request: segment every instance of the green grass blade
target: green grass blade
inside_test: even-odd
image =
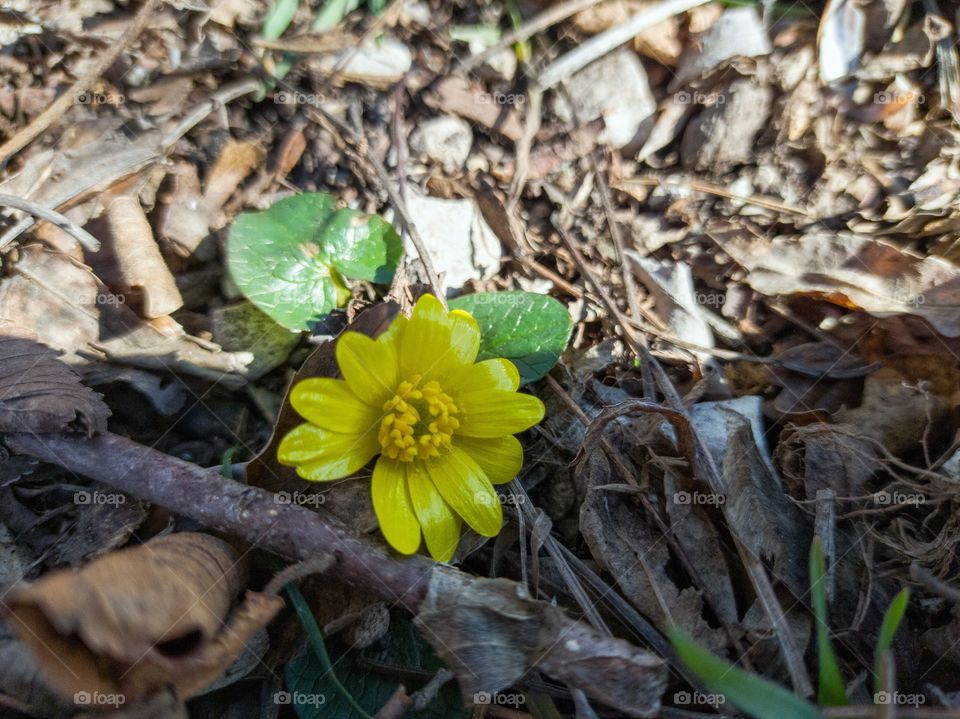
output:
[[[818,703],[822,706],[842,706],[847,704],[844,685],[837,660],[830,640],[827,614],[826,581],[825,561],[822,547],[819,537],[815,537],[810,549],[809,566],[811,593],[816,625],[819,673]]]
[[[304,597],[294,583],[286,585],[285,589],[290,599],[298,618],[306,630],[310,643],[319,661],[321,667],[337,690],[358,715],[364,719],[373,719],[370,715],[363,709],[340,681],[333,669],[331,661],[326,649],[322,632],[315,619]]]
[[[276,0],[274,4],[264,18],[261,30],[261,34],[265,40],[272,41],[278,39],[288,27],[297,11],[299,0]]]
[[[893,639],[904,615],[909,601],[910,592],[908,588],[904,588],[894,598],[884,614],[875,650],[874,668],[875,682],[878,682],[881,675],[882,661],[884,655],[891,647]],[[875,690],[879,692],[883,687],[875,686]]]
[[[756,719],[824,719],[823,715],[813,705],[784,688],[762,677],[748,673],[701,647],[680,629],[674,628],[668,636],[681,661],[704,685],[709,691],[722,696],[744,713]]]

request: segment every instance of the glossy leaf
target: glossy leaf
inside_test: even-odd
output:
[[[402,254],[402,243],[394,229],[382,218],[347,209],[335,209],[332,196],[321,193],[306,193],[277,202],[265,211],[239,214],[229,233],[228,248],[228,266],[234,282],[251,301],[278,323],[292,330],[307,330],[335,308],[344,305],[350,294],[345,281],[353,279],[386,284],[390,282]]]
[[[520,291],[481,293],[459,297],[449,301],[450,308],[467,311],[475,317],[481,329],[481,344],[479,360],[501,357],[511,360],[518,368],[522,383],[528,383],[541,378],[554,366],[565,348],[570,336],[572,324],[569,314],[562,304],[549,296]]]

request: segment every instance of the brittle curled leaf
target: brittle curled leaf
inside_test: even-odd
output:
[[[68,698],[80,692],[122,695],[129,704],[162,688],[170,685],[180,698],[188,698],[202,691],[223,673],[282,606],[282,598],[248,591],[244,601],[231,611],[236,595],[244,584],[238,554],[227,542],[200,533],[179,533],[156,538],[141,546],[122,550],[96,560],[79,571],[56,571],[13,593],[6,606],[8,624],[37,659],[42,676],[52,688]]]

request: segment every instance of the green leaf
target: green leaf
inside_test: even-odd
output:
[[[392,615],[390,629],[381,641],[361,652],[341,650],[333,659],[336,674],[343,686],[368,714],[373,715],[387,702],[401,681],[406,684],[409,694],[416,690],[409,677],[381,672],[380,667],[395,667],[402,672],[423,674],[423,684],[443,665],[429,646],[422,639],[410,620],[398,615]],[[314,652],[306,650],[288,663],[285,676],[288,694],[293,705],[296,698],[301,700],[294,706],[300,719],[356,719],[359,715],[330,680],[329,675]],[[410,714],[411,719],[467,719],[471,712],[464,707],[456,684],[447,683],[431,703],[421,711]]]
[[[910,593],[909,588],[904,588],[894,598],[884,614],[875,650],[874,670],[875,674],[875,682],[878,682],[881,675],[883,655],[890,649],[894,637],[905,613],[909,600]],[[876,691],[880,691],[883,687],[875,686]]]
[[[335,308],[343,305],[350,296],[345,280],[354,279],[386,284],[391,281],[402,254],[402,242],[394,229],[382,218],[348,209],[335,209],[332,196],[322,193],[304,193],[278,202],[265,211],[239,214],[230,231],[228,241],[228,268],[234,281],[247,298],[279,324],[294,330],[307,330]]]
[[[820,538],[815,536],[810,548],[809,569],[811,588],[811,593],[816,625],[819,673],[818,703],[822,706],[845,706],[847,702],[843,680],[830,638],[827,610],[825,561]]]
[[[682,630],[675,628],[669,632],[668,637],[681,660],[688,669],[700,679],[708,690],[722,697],[733,704],[744,713],[757,719],[824,719],[823,715],[813,705],[784,688],[762,677],[754,675],[736,667],[700,646]]]
[[[568,312],[562,304],[549,296],[520,291],[481,293],[458,297],[449,302],[450,308],[468,311],[477,321],[481,330],[480,360],[501,357],[511,360],[517,367],[523,384],[541,379],[554,366],[567,345],[573,326]]]
[[[271,41],[276,40],[280,37],[287,28],[295,15],[300,0],[275,0],[273,5],[264,18],[261,29],[261,34],[265,40]]]

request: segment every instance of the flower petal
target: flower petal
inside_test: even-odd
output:
[[[373,505],[382,533],[392,547],[403,554],[413,554],[418,550],[421,540],[420,528],[410,497],[404,464],[381,456],[374,467],[371,489]]]
[[[439,493],[427,472],[424,463],[415,461],[407,465],[408,488],[415,512],[423,532],[427,547],[434,560],[440,562],[448,562],[453,556],[459,543],[460,535],[461,521]]]
[[[293,408],[302,416],[313,424],[325,429],[346,434],[359,434],[367,431],[379,423],[382,413],[380,409],[363,402],[350,390],[348,384],[342,380],[323,377],[315,377],[300,381],[291,389],[290,400]]]
[[[295,466],[298,476],[311,481],[326,481],[344,478],[356,472],[369,462],[380,450],[376,431],[371,430],[361,434],[347,434],[330,431],[305,422],[283,436],[277,451],[278,459],[282,465]]]
[[[474,437],[497,437],[521,432],[543,420],[545,409],[542,401],[532,395],[498,390],[484,390],[461,394],[458,398],[458,405],[461,411],[459,434]]]
[[[336,357],[339,368],[351,391],[362,401],[378,408],[391,396],[398,382],[397,361],[394,343],[388,340],[376,341],[358,332],[346,331],[338,339],[336,347]]]
[[[459,387],[464,391],[471,392],[483,389],[497,389],[509,391],[516,391],[519,385],[519,373],[515,365],[509,360],[502,358],[496,358],[481,361],[456,370],[450,373],[445,384],[449,384],[452,389]]]
[[[521,443],[512,434],[503,437],[491,438],[481,438],[458,436],[454,437],[454,444],[472,457],[493,484],[500,484],[508,482],[518,475],[523,465],[523,449]]]
[[[418,300],[399,338],[399,360],[401,375],[406,378],[416,373],[422,375],[426,380],[442,378],[451,370],[470,364],[475,360],[479,350],[480,332],[476,322],[469,314],[462,312],[447,313],[437,298],[431,295],[425,295]]]
[[[474,531],[483,536],[494,536],[499,533],[502,523],[502,508],[498,498],[489,480],[476,462],[466,453],[456,447],[450,447],[446,452],[425,462],[428,473],[439,493],[447,503]]]

